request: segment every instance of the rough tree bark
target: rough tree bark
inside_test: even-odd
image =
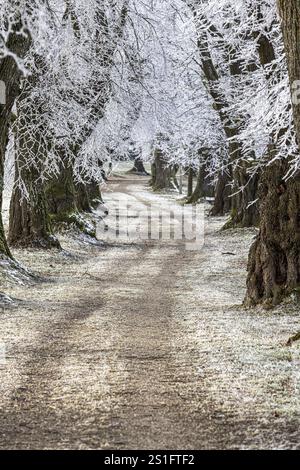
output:
[[[70,216],[77,212],[75,187],[73,177],[73,169],[69,166],[61,167],[58,177],[50,181],[49,182],[46,187],[46,193],[48,209],[53,221],[57,223],[68,222]]]
[[[95,181],[88,183],[81,183],[75,184],[75,201],[78,212],[83,212],[92,213],[93,209],[97,208],[99,204],[103,203],[100,187],[100,183]]]
[[[300,174],[296,174],[294,178],[283,181],[289,166],[289,161],[276,161],[275,163],[267,167],[263,174],[260,187],[261,211],[260,232],[250,252],[248,269],[247,292],[245,304],[250,305],[261,303],[268,305],[275,305],[295,289],[299,289],[300,281]],[[300,5],[299,0],[277,0],[280,15],[282,19],[282,27],[291,88],[294,82],[300,78]],[[293,108],[295,129],[298,145],[300,142],[300,108],[298,103],[293,102]]]
[[[48,212],[43,184],[37,182],[39,174],[31,168],[22,172],[22,181],[26,184],[27,194],[26,199],[17,184],[14,189],[10,205],[10,219],[8,241],[11,246],[27,247],[42,248],[46,249],[55,248],[61,248],[59,241],[53,234],[51,222]],[[19,175],[19,160],[16,163],[16,179]]]

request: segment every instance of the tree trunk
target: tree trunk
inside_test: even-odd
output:
[[[251,248],[249,256],[246,305],[251,305],[259,303],[274,305],[281,301],[283,297],[299,285],[300,277],[300,174],[287,183],[282,180],[288,169],[288,161],[277,161],[265,169],[261,178],[260,189],[260,232],[255,242]]]
[[[260,191],[260,232],[250,251],[248,269],[247,292],[245,304],[250,305],[261,303],[274,306],[295,289],[300,287],[300,177],[299,172],[291,179],[284,181],[284,177],[288,171],[289,161],[277,161],[266,168],[261,178]],[[282,21],[283,34],[288,65],[290,83],[291,87],[300,76],[300,7],[299,0],[278,0],[278,6]],[[300,139],[300,109],[298,104],[293,102],[294,121],[297,140],[299,145]]]
[[[98,122],[103,118],[105,105],[110,97],[110,72],[113,65],[113,60],[117,42],[109,40],[109,22],[101,1],[97,3],[95,22],[100,26],[95,33],[95,53],[101,63],[103,69],[103,73],[94,77],[94,84],[92,90],[94,93],[94,99],[87,103],[89,111],[87,117],[85,126],[83,126],[80,138],[72,149],[75,156],[77,155],[84,144],[91,136]],[[59,177],[48,186],[47,195],[50,211],[55,223],[74,224],[84,231],[87,226],[82,224],[79,210],[90,212],[91,208],[89,195],[85,185],[79,184],[76,188],[73,179],[73,173],[71,165],[67,168],[63,168]],[[128,10],[128,0],[124,0],[120,13],[119,22],[115,32],[117,38],[121,39],[123,35],[126,23]],[[80,35],[77,22],[72,15],[72,9],[67,5],[64,17],[64,21],[70,18],[72,26],[76,35]],[[87,233],[95,235],[88,230]]]
[[[42,248],[60,248],[60,244],[52,232],[51,223],[46,204],[46,200],[43,182],[38,181],[39,175],[39,170],[34,165],[30,165],[30,161],[31,155],[38,155],[40,151],[43,131],[38,119],[32,117],[29,123],[28,118],[31,114],[31,108],[34,104],[30,100],[30,95],[38,77],[37,73],[33,72],[30,77],[23,81],[22,93],[17,101],[17,111],[18,119],[14,130],[15,136],[15,184],[10,205],[9,244],[15,246]],[[34,128],[34,134],[28,140],[28,124]],[[25,197],[20,188],[20,181],[27,193]]]
[[[75,185],[76,197],[76,205],[79,212],[84,212],[91,213],[93,209],[97,207],[101,203],[103,203],[100,187],[100,184],[96,182],[86,183],[87,184],[81,183]]]
[[[7,144],[7,137],[1,129],[0,140],[0,257],[6,257],[13,258],[8,245],[6,238],[3,224],[2,213],[3,198],[4,180],[4,168],[5,152]],[[2,128],[2,122],[0,125]]]
[[[229,212],[231,208],[231,201],[230,197],[231,191],[230,187],[231,177],[224,171],[219,173],[217,182],[215,190],[215,198],[213,207],[210,213],[211,216],[223,216]]]
[[[190,167],[188,171],[188,184],[187,197],[190,198],[192,196],[193,192],[194,175],[194,171],[192,167]]]
[[[251,204],[258,199],[259,173],[250,178],[247,161],[238,162],[237,166],[233,172],[233,176],[234,184],[232,201],[231,218],[224,228],[244,227],[257,226],[259,223],[259,210],[258,203]],[[257,44],[257,48],[260,64],[264,67],[272,62],[276,58],[274,48],[267,35],[262,31],[252,31],[248,39],[254,39]],[[260,5],[256,11],[257,20],[258,24],[264,20]],[[251,64],[248,68],[250,73],[257,70],[257,65]],[[265,74],[267,82],[271,78],[272,72],[265,70]],[[255,154],[253,151],[253,159],[255,159]],[[249,13],[250,15],[250,6]]]
[[[207,88],[214,103],[214,108],[217,112],[224,130],[224,133],[229,142],[228,147],[229,160],[228,163],[228,173],[232,173],[232,164],[238,160],[241,156],[242,152],[241,146],[237,140],[239,133],[239,125],[231,114],[230,107],[224,96],[215,85],[221,79],[212,57],[208,42],[208,38],[207,29],[198,31],[197,43],[200,52],[202,69],[204,75],[207,82]],[[230,186],[229,185],[230,181],[226,173],[221,171],[218,180],[214,204],[211,215],[218,216],[222,216],[231,210]],[[242,74],[242,69],[240,61],[236,59],[234,51],[229,47],[228,58],[228,63],[230,63],[230,74],[233,79]],[[210,28],[217,36],[221,33],[216,30],[214,26],[210,24]],[[198,19],[197,11],[194,6],[192,10],[197,21]]]
[[[86,187],[91,207],[93,208],[97,208],[99,204],[103,204],[103,200],[100,187],[100,184],[96,182],[91,182],[93,183],[88,183]]]
[[[152,165],[152,178],[151,183],[153,190],[158,191],[173,189],[175,188],[174,178],[177,174],[174,174],[174,168],[168,165],[164,159],[161,150],[157,149],[155,151],[155,157],[154,161]]]
[[[43,248],[47,249],[54,248],[61,248],[59,241],[54,235],[52,231],[51,223],[47,208],[44,188],[41,183],[37,183],[38,175],[33,169],[29,169],[26,174],[23,172],[22,178],[28,192],[28,196],[26,199],[20,190],[19,186],[15,186],[10,205],[10,217],[9,234],[8,238],[10,245],[14,246],[25,247]],[[19,172],[16,163],[16,178],[18,178]]]
[[[79,212],[76,202],[77,199],[75,186],[73,178],[73,170],[71,166],[68,166],[61,169],[59,177],[49,183],[46,190],[47,204],[51,219],[54,225],[58,228],[68,228],[72,226],[84,233],[92,237],[96,237],[96,231],[93,223],[84,218]]]
[[[73,179],[73,172],[71,167],[69,166],[61,168],[59,176],[55,179],[49,182],[46,189],[47,205],[53,221],[57,223],[65,222],[67,223],[77,211],[75,186]]]
[[[300,80],[300,7],[299,0],[289,0],[288,2],[284,0],[277,0],[279,12],[282,19],[282,28],[288,67],[291,90],[292,94],[294,90],[293,86],[296,81]],[[298,144],[300,147],[300,104],[293,99],[293,110],[295,127]]]
[[[187,203],[190,204],[197,203],[201,198],[213,196],[213,188],[210,184],[211,180],[208,176],[207,171],[204,163],[199,169],[197,176],[197,182],[194,190],[191,195],[187,200]]]
[[[134,165],[131,171],[130,169],[131,174],[132,173],[139,174],[139,175],[143,175],[147,176],[148,174],[144,166],[144,164],[140,157],[136,157],[134,161]]]
[[[75,187],[76,205],[79,212],[91,212],[92,210],[91,204],[88,192],[87,187],[84,183],[79,183],[75,185]]]
[[[22,75],[14,58],[13,55],[9,55],[0,60],[0,81],[5,84],[5,105],[0,104],[0,255],[12,258],[6,239],[3,226],[2,215],[2,200],[4,176],[4,165],[5,155],[8,139],[9,126],[11,115],[11,111],[13,107],[15,100],[19,93],[19,86]],[[23,58],[29,49],[31,42],[29,33],[25,30],[23,34],[19,34],[24,26],[20,18],[18,10],[16,13],[16,23],[11,26],[11,30],[6,45],[7,49],[17,56]]]
[[[235,187],[233,190],[234,195],[232,196],[231,211],[231,217],[224,227],[224,229],[239,227],[240,228],[255,226],[259,225],[258,195],[259,176],[258,172],[251,176],[249,175],[248,168],[249,165],[245,162],[241,162],[234,170],[234,181]]]

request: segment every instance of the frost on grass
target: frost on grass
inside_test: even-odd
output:
[[[45,442],[44,428],[57,430],[46,437],[49,447],[111,447],[138,448],[146,444],[150,447],[177,448],[181,446],[197,448],[299,448],[300,431],[299,422],[300,349],[298,341],[290,347],[286,346],[288,338],[300,329],[297,303],[290,299],[272,312],[258,308],[245,310],[242,306],[245,290],[247,254],[256,231],[243,229],[220,232],[225,218],[207,219],[205,245],[202,250],[189,252],[180,245],[113,245],[103,249],[93,245],[84,245],[69,232],[61,233],[61,242],[67,253],[26,250],[16,250],[16,257],[51,281],[38,284],[29,290],[25,285],[10,285],[7,294],[25,300],[18,310],[3,312],[0,324],[0,337],[5,338],[9,352],[8,367],[2,371],[0,404],[7,409],[6,434],[2,439],[5,445],[27,446],[36,447]],[[124,180],[123,189],[132,197],[138,193],[142,196],[135,204],[163,204],[174,196],[147,195],[144,183],[135,187],[132,195],[129,186]],[[28,424],[32,430],[30,437],[20,431],[19,422]],[[104,194],[109,208],[114,198],[114,193]],[[9,434],[13,422],[14,434]],[[27,406],[21,406],[25,397]]]
[[[291,348],[287,348],[287,341],[291,333],[300,329],[300,324],[297,303],[289,301],[272,311],[267,311],[259,308],[246,310],[242,307],[245,290],[245,281],[248,249],[252,239],[254,230],[243,230],[214,233],[207,237],[206,246],[209,250],[209,257],[198,254],[194,263],[198,266],[191,273],[190,268],[181,270],[183,295],[182,302],[189,306],[187,310],[179,305],[178,313],[182,314],[181,320],[183,329],[192,331],[192,339],[199,375],[206,390],[206,406],[215,410],[221,420],[233,420],[236,426],[248,430],[241,446],[247,448],[272,447],[287,448],[296,447],[299,439],[298,426],[300,415],[300,349],[298,343]],[[232,445],[240,445],[232,429]],[[294,429],[289,436],[283,430],[289,426]],[[232,252],[236,257],[223,255]]]

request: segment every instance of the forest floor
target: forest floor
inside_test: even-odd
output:
[[[255,232],[251,230],[220,231],[225,219],[206,218],[205,246],[200,250],[188,251],[182,242],[165,242],[92,244],[82,237],[65,234],[60,238],[65,251],[16,250],[14,254],[23,264],[44,277],[45,281],[30,285],[3,281],[1,289],[20,302],[2,309],[0,325],[0,342],[6,349],[6,358],[0,365],[0,449],[209,449],[300,448],[300,356],[298,344],[289,349],[286,344],[289,337],[300,329],[298,308],[292,300],[273,311],[259,309],[245,310],[241,306],[245,292],[247,254]],[[174,195],[153,194],[147,185],[147,178],[125,175],[113,178],[104,195],[109,208],[120,191],[139,204],[156,204],[174,199]]]

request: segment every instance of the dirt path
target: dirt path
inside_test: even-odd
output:
[[[252,231],[218,232],[222,219],[208,221],[205,247],[200,251],[187,251],[182,243],[114,245],[108,247],[92,246],[65,237],[62,241],[69,253],[39,253],[38,257],[31,251],[16,253],[22,262],[43,273],[50,281],[33,287],[6,285],[6,293],[22,300],[18,307],[5,310],[1,313],[0,342],[5,343],[7,354],[6,364],[0,365],[0,448],[37,449],[93,449],[99,448],[128,449],[284,448],[299,448],[299,366],[297,345],[292,350],[285,347],[284,343],[291,333],[299,329],[298,313],[293,304],[285,305],[275,312],[245,311],[239,307],[243,299],[247,253],[253,235]],[[167,201],[167,196],[151,195],[144,178],[114,180],[111,188],[126,192],[133,198],[138,194],[138,203]],[[110,205],[116,196],[110,189],[105,197]]]

